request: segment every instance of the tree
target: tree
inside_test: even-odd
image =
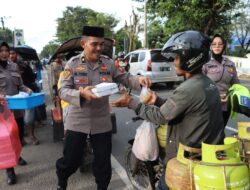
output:
[[[129,52],[135,49],[136,48],[135,43],[137,37],[139,32],[141,31],[140,26],[139,20],[139,16],[136,14],[135,13],[133,9],[132,14],[130,17],[130,21],[128,26],[127,21],[125,21],[125,26],[124,28],[129,40],[129,48],[128,50]]]
[[[65,11],[63,13],[63,17],[57,19],[58,26],[56,35],[58,39],[58,41],[62,43],[63,42],[72,38],[81,36],[82,32],[82,27],[85,25],[101,26],[104,27],[105,31],[105,37],[113,38],[114,34],[113,35],[114,28],[117,25],[118,21],[111,15],[96,12],[90,9],[78,7],[67,7]]]
[[[232,25],[237,38],[240,44],[241,48],[239,51],[240,56],[245,56],[250,45],[250,37],[249,39],[250,33],[250,12],[249,14],[250,6],[250,0],[242,0],[237,6],[235,10],[232,11],[232,15],[233,19]]]
[[[6,28],[4,29],[0,29],[0,41],[4,41],[8,43],[9,44],[13,44],[13,33],[10,29]]]
[[[206,34],[211,34],[215,29],[219,28],[223,28],[227,27],[230,23],[230,16],[229,11],[235,7],[240,0],[184,0],[186,1],[180,0],[167,0],[169,1],[161,0],[154,0],[148,2],[148,12],[155,15],[159,17],[163,17],[167,19],[165,23],[165,29],[168,33],[173,33],[177,31],[185,30],[189,29],[193,29],[201,31]]]
[[[148,32],[147,36],[148,34],[148,47],[151,48],[162,48],[165,42],[164,39],[165,36],[164,31],[164,27],[158,20],[154,20],[154,21],[148,24],[149,28]]]
[[[160,20],[159,28],[162,28],[164,36],[162,40],[165,41],[174,33],[181,31],[188,30],[197,30],[202,32],[208,35],[212,35],[215,33],[222,33],[227,38],[229,38],[231,30],[231,20],[232,16],[230,12],[237,4],[241,0],[166,0],[152,0],[147,2],[147,15],[148,21],[154,23],[153,25],[157,25],[154,22],[155,18]],[[157,41],[159,35],[151,31],[153,27],[148,27],[148,35],[152,34],[151,41]],[[146,0],[133,0],[138,2],[144,2]],[[140,11],[144,11],[141,7]],[[145,4],[143,3],[142,6]]]
[[[124,28],[119,29],[116,33],[115,37],[116,45],[116,51],[117,53],[120,52],[128,53],[129,45],[129,39],[126,33]],[[138,36],[135,36],[134,42],[135,46],[135,49],[141,48],[142,47],[142,43],[141,42],[138,38]]]
[[[59,43],[55,41],[51,41],[45,46],[44,46],[39,56],[41,59],[44,58],[50,58],[54,53],[56,49],[57,48],[59,47]]]

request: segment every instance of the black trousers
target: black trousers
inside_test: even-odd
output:
[[[19,136],[21,142],[24,137],[24,117],[20,117],[22,118],[17,118],[15,119],[18,126],[19,132]]]
[[[69,130],[68,129],[65,137],[63,153],[63,157],[56,161],[56,165],[58,180],[59,185],[66,186],[68,178],[77,170],[81,163],[83,155],[84,149],[84,143],[86,142],[87,134],[82,133]],[[110,182],[111,176],[111,151],[112,147],[111,142],[111,130],[110,132],[98,134],[90,135],[90,139],[93,150],[94,156],[94,160],[92,165],[96,183],[98,188],[107,189]]]

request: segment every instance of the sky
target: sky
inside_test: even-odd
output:
[[[104,13],[111,14],[117,18],[120,22],[117,28],[121,28],[124,24],[125,20],[129,21],[129,17],[132,13],[132,7],[138,6],[138,3],[134,2],[131,0],[7,0],[1,3],[0,10],[0,17],[5,17],[4,22],[4,26],[12,30],[17,29],[23,29],[24,33],[24,39],[25,43],[35,49],[39,54],[43,47],[51,40],[55,39],[56,29],[57,25],[56,20],[57,18],[61,18],[63,11],[65,11],[67,6],[75,7],[80,6],[83,8],[89,8],[95,11]],[[2,26],[1,22],[0,24],[1,28]]]

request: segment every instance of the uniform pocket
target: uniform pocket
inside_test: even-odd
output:
[[[21,75],[17,73],[11,73],[13,83],[18,86],[21,84]]]
[[[208,66],[207,71],[207,76],[213,80],[213,81],[217,81],[221,80],[223,73],[223,67],[219,67],[218,65],[214,65],[212,66]]]
[[[1,89],[2,88],[6,86],[6,77],[5,76],[0,74],[0,91]]]

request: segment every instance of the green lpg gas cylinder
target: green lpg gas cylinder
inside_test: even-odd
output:
[[[166,148],[166,141],[167,137],[166,139],[167,133],[167,129],[168,125],[166,124],[162,125],[160,125],[157,129],[157,136],[159,143],[160,147],[165,148]]]
[[[171,190],[195,190],[194,185],[193,172],[194,162],[192,161],[196,160],[197,156],[200,158],[201,153],[201,149],[193,148],[185,146],[180,143],[179,146],[178,150],[177,157],[170,160],[168,162],[166,170],[165,181]]]
[[[194,168],[194,176],[195,186],[196,190],[250,190],[250,184],[248,167],[240,159],[238,143],[236,139],[234,140],[232,139],[225,143],[233,142],[229,144],[219,145],[211,145],[202,143],[202,162],[197,162]]]
[[[238,131],[238,137],[241,139],[246,139],[250,140],[250,122],[239,122],[237,123]]]

